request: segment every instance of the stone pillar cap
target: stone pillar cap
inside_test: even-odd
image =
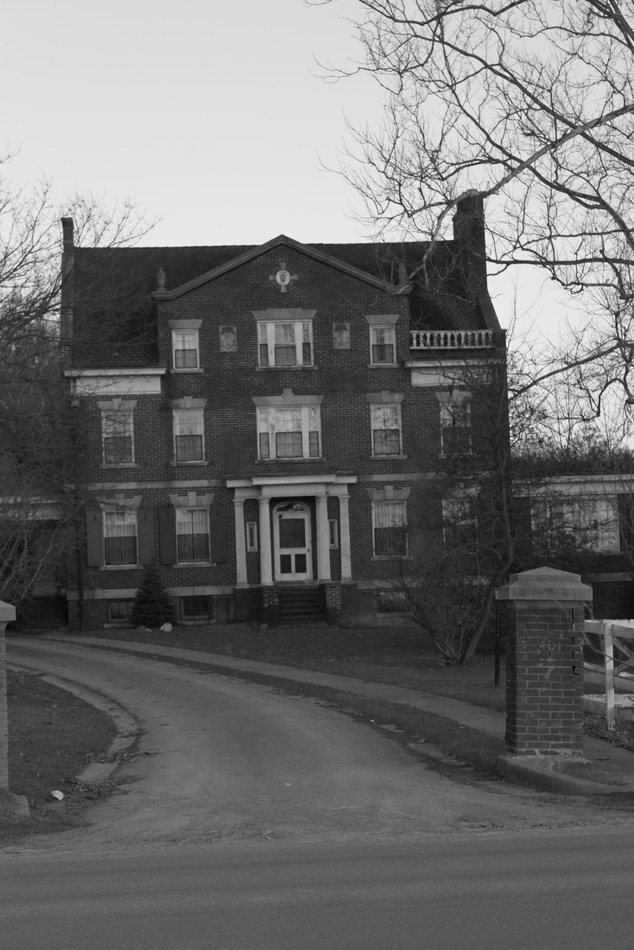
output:
[[[591,601],[593,597],[592,588],[588,585],[582,583],[579,575],[551,568],[543,567],[511,575],[509,583],[498,588],[495,593],[497,600],[525,601],[580,602]]]
[[[0,601],[0,622],[8,623],[15,620],[16,616],[16,610],[14,606],[7,603],[3,601]]]

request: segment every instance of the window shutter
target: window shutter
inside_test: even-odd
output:
[[[160,564],[175,564],[177,560],[176,537],[175,510],[173,506],[169,506],[159,509],[159,530]]]
[[[150,564],[155,560],[155,535],[154,510],[147,508],[138,508],[137,513],[138,558],[138,563],[143,565]]]
[[[213,562],[226,562],[228,558],[228,548],[227,529],[226,508],[222,505],[212,505],[209,510],[210,530],[210,560]]]
[[[86,511],[87,567],[100,567],[104,564],[103,518],[101,510]]]

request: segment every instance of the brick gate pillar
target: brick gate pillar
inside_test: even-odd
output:
[[[27,800],[24,796],[13,795],[9,790],[8,747],[8,737],[9,733],[8,718],[5,631],[8,622],[15,620],[16,613],[14,607],[0,600],[0,817],[29,816],[29,808]]]
[[[582,755],[583,703],[583,668],[582,639],[575,626],[584,620],[583,603],[592,600],[592,589],[580,581],[579,575],[548,568],[540,568],[511,576],[510,582],[496,591],[497,600],[511,603],[514,615],[507,644],[506,741],[508,753],[515,756],[546,755]]]

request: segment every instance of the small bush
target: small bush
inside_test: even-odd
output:
[[[148,566],[145,570],[143,582],[135,596],[131,614],[131,620],[134,626],[159,627],[168,622],[173,622],[174,616],[174,606],[164,586],[157,569],[153,566]]]

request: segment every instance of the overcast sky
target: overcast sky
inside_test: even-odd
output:
[[[356,0],[342,0],[323,6],[308,6],[301,0],[115,0],[99,5],[83,0],[9,0],[2,11],[3,47],[0,62],[0,143],[16,154],[9,168],[11,176],[26,185],[43,177],[52,178],[58,195],[90,192],[111,202],[129,197],[160,223],[142,243],[158,245],[260,244],[282,233],[303,242],[352,242],[369,237],[354,218],[355,194],[341,178],[322,167],[336,167],[346,132],[346,115],[354,125],[379,122],[381,112],[380,89],[370,79],[361,77],[333,84],[325,82],[317,61],[341,65],[358,53],[354,32],[344,14],[359,12]],[[525,327],[534,317],[552,324],[552,309],[546,297],[530,306],[524,288],[519,297]],[[508,282],[492,287],[502,325],[508,325],[513,311],[512,285]],[[530,276],[532,289],[541,283]]]
[[[132,196],[150,215],[162,218],[150,241],[159,244],[261,243],[283,232],[303,242],[354,241],[364,236],[350,213],[354,196],[342,180],[320,168],[320,162],[334,167],[345,130],[345,112],[358,122],[379,114],[378,89],[369,81],[326,84],[315,60],[341,62],[356,49],[351,26],[339,14],[354,7],[354,0],[318,7],[306,6],[302,0],[112,0],[104,5],[78,0],[9,0],[3,11],[3,47],[0,65],[2,95],[0,127],[7,146],[19,152],[11,173],[26,182],[43,175],[53,178],[60,193],[89,191],[113,199]]]

